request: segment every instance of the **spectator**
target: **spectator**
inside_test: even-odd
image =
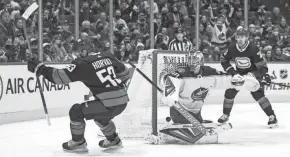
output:
[[[95,34],[99,34],[101,32],[105,34],[108,34],[109,32],[109,24],[107,20],[107,14],[105,12],[101,12],[100,14],[100,18],[94,23],[92,25],[92,30]]]
[[[276,7],[275,8],[274,6],[273,11],[271,15],[272,22],[274,25],[282,23],[281,22],[282,18],[284,18],[282,14],[280,12],[280,8]]]
[[[17,18],[19,19],[15,19],[14,26],[15,26],[14,30],[15,28],[15,37],[23,37],[24,36],[23,33],[23,22],[21,18]]]
[[[283,37],[279,35],[279,28],[276,27],[272,32],[273,33],[269,35],[269,41],[270,45],[275,46],[273,47],[278,46],[282,46],[283,44]]]
[[[120,9],[122,17],[121,15],[121,18],[127,22],[130,22],[131,20],[130,15],[133,10],[133,8],[135,4],[135,1],[137,0],[131,0],[131,3],[128,5],[126,1],[121,1],[121,3],[120,5],[118,0],[114,0],[115,4],[115,8],[118,9]]]
[[[168,16],[168,27],[173,27],[173,24],[176,23],[174,22],[179,23],[179,25],[182,25],[184,18],[180,12],[179,11],[177,7],[175,6],[173,6],[172,9],[172,13],[169,13]]]
[[[228,39],[227,37],[228,25],[229,23],[226,18],[225,16],[221,15],[217,18],[217,22],[211,21],[211,26],[210,24],[212,36],[211,37],[211,41],[212,45],[214,48],[213,58],[217,61],[220,59],[220,55],[226,51],[227,42],[231,39]],[[213,19],[213,14],[212,17]],[[214,51],[217,50],[219,51]]]
[[[244,17],[242,8],[235,8],[235,11],[233,15],[230,19],[230,28],[231,26],[234,30],[235,29],[240,25],[241,21],[244,21],[245,20]]]
[[[266,53],[265,53],[265,58],[267,61],[273,61],[272,51],[268,50],[268,51],[266,51]],[[281,50],[278,50],[281,51]],[[280,48],[279,48],[280,49]],[[276,50],[277,51],[277,50]]]
[[[11,40],[12,44],[13,43],[15,36],[15,32],[14,28],[15,28],[12,22],[11,21],[10,17],[10,13],[6,11],[5,11],[0,14],[1,17],[0,22],[0,46],[3,47],[7,41],[7,40]]]
[[[245,21],[243,11],[244,1],[240,0],[200,0],[200,17],[195,17],[196,5],[196,0],[155,0],[153,8],[154,21],[155,48],[165,50],[170,49],[170,41],[175,41],[174,43],[189,41],[194,41],[190,46],[199,45],[199,50],[202,51],[207,61],[219,61],[221,53],[225,52],[227,44],[235,40],[234,33],[238,26],[245,26]],[[150,45],[149,35],[150,31],[149,23],[150,1],[146,0],[114,0],[115,8],[114,21],[113,25],[114,29],[114,43],[115,55],[121,60],[128,60],[137,61],[140,50],[148,49]],[[272,12],[268,12],[268,8],[264,5],[264,0],[249,0],[248,25],[250,33],[250,40],[256,44],[270,62],[275,60],[280,61],[289,59],[290,38],[289,33],[290,28],[287,23],[286,14],[284,18],[278,7],[274,7]],[[74,11],[75,6],[74,1],[64,0],[49,0],[44,2],[43,15],[44,37],[44,53],[45,61],[50,62],[57,62],[70,61],[81,55],[76,54],[74,40]],[[23,24],[20,16],[25,10],[35,0],[11,0],[3,2],[1,14],[0,27],[0,47],[4,50],[0,52],[0,61],[25,61],[26,57],[27,45],[22,31]],[[86,41],[94,51],[109,51],[109,24],[108,20],[109,10],[109,1],[105,0],[86,0],[80,2],[80,39]],[[32,42],[33,56],[38,54],[37,38],[38,34],[38,10],[26,22],[28,33],[28,37]],[[199,43],[196,43],[195,34],[195,18],[200,18],[199,35]],[[277,51],[264,50],[270,46],[279,47]],[[181,48],[186,45],[181,44],[172,44]],[[182,28],[182,33],[175,33],[179,28]]]
[[[290,27],[287,23],[285,18],[282,18],[280,23],[279,28],[280,35],[284,36],[288,36],[288,35],[290,31]]]
[[[4,49],[2,48],[0,48],[0,63],[3,62],[7,62],[8,59],[7,58],[5,54],[6,53]]]
[[[121,18],[122,16],[121,12],[120,10],[116,10],[115,13],[114,22],[113,20],[113,25],[114,29],[122,30],[124,27],[124,29],[128,29],[128,27],[126,21]]]
[[[84,32],[88,34],[89,37],[95,36],[94,32],[91,30],[91,25],[89,21],[85,20],[84,22],[83,20],[82,26],[80,30],[80,32]]]
[[[142,12],[144,12],[148,15],[150,15],[150,1],[149,0],[145,0],[141,5],[141,8],[145,10],[142,10]],[[159,13],[159,9],[156,3],[157,2],[153,2],[153,12],[154,14],[158,14]]]

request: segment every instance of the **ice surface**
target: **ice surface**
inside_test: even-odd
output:
[[[97,137],[96,133],[98,129],[96,125],[91,121],[87,122],[86,137],[90,151],[88,154],[76,154],[66,153],[62,151],[61,144],[70,139],[69,126],[69,117],[52,118],[52,126],[47,126],[46,121],[42,120],[33,121],[4,125],[0,125],[0,157],[8,157],[12,156],[19,157],[32,157],[36,156],[41,157],[91,156],[89,157],[108,156],[124,156],[165,157],[183,157],[181,156],[198,157],[248,157],[256,156],[263,157],[271,156],[278,157],[290,157],[290,104],[284,103],[282,104],[272,104],[279,121],[280,128],[276,129],[268,129],[267,126],[268,117],[263,113],[258,104],[235,104],[232,112],[230,121],[233,125],[233,129],[219,135],[220,144],[202,145],[151,145],[141,140],[123,140],[124,148],[116,150],[104,150],[98,147],[98,141],[101,139]],[[215,121],[222,115],[222,105],[206,105],[202,112],[204,119],[210,119]]]

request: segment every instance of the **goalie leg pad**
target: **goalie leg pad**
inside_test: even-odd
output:
[[[186,142],[191,143],[193,144],[203,136],[204,136],[196,127],[194,128],[170,128],[162,130],[160,130],[160,132],[176,138]]]
[[[200,138],[199,136],[203,136],[200,134],[192,139],[189,139],[188,137],[181,134],[178,133],[181,133],[173,129],[166,129],[161,132],[163,133],[160,133],[160,137],[158,138],[158,142],[154,141],[150,141],[156,144],[158,143],[159,144],[214,144],[218,143],[218,134],[215,133],[211,134],[207,134],[204,136]],[[199,139],[195,141],[194,140],[194,139]],[[156,136],[155,139],[157,139]],[[185,129],[187,128],[182,128]]]
[[[183,124],[187,124],[190,123],[178,110],[173,107],[170,107],[170,116],[171,120],[175,123]],[[193,116],[201,123],[203,122],[203,120],[200,113],[195,114],[192,112],[188,112]]]

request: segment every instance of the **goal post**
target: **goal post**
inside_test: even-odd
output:
[[[130,100],[125,111],[114,119],[120,136],[126,138],[142,138],[149,134],[158,135],[158,127],[166,122],[165,118],[169,116],[169,107],[161,102],[161,95],[157,89],[153,86],[144,78],[136,71],[135,71],[132,77],[131,82],[128,88],[128,93]],[[138,64],[135,66],[141,71],[150,79],[160,88],[163,89],[164,86],[163,81],[163,77],[167,74],[177,70],[178,68],[186,66],[187,62],[187,57],[189,52],[182,51],[178,51],[156,50],[153,49],[149,50],[140,51],[139,53]]]
[[[153,56],[152,67],[152,79],[155,84],[159,87],[161,87],[159,77],[161,80],[160,76],[162,69],[164,70],[163,71],[168,68],[167,74],[178,69],[179,67],[184,66],[187,60],[186,56],[190,53],[189,52],[183,51],[178,51],[158,50],[153,50],[152,52]],[[152,134],[157,136],[158,134],[158,101],[160,98],[160,94],[158,90],[153,86],[152,87]],[[170,64],[175,64],[178,66],[173,66],[171,70],[169,69]],[[164,68],[163,68],[159,68],[163,66],[158,66],[163,64]]]

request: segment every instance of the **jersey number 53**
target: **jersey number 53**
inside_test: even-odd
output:
[[[115,70],[114,70],[113,66],[110,66],[105,69],[100,70],[96,72],[96,74],[99,79],[103,84],[108,83],[104,86],[106,87],[117,86],[122,82],[121,80],[116,78]]]

